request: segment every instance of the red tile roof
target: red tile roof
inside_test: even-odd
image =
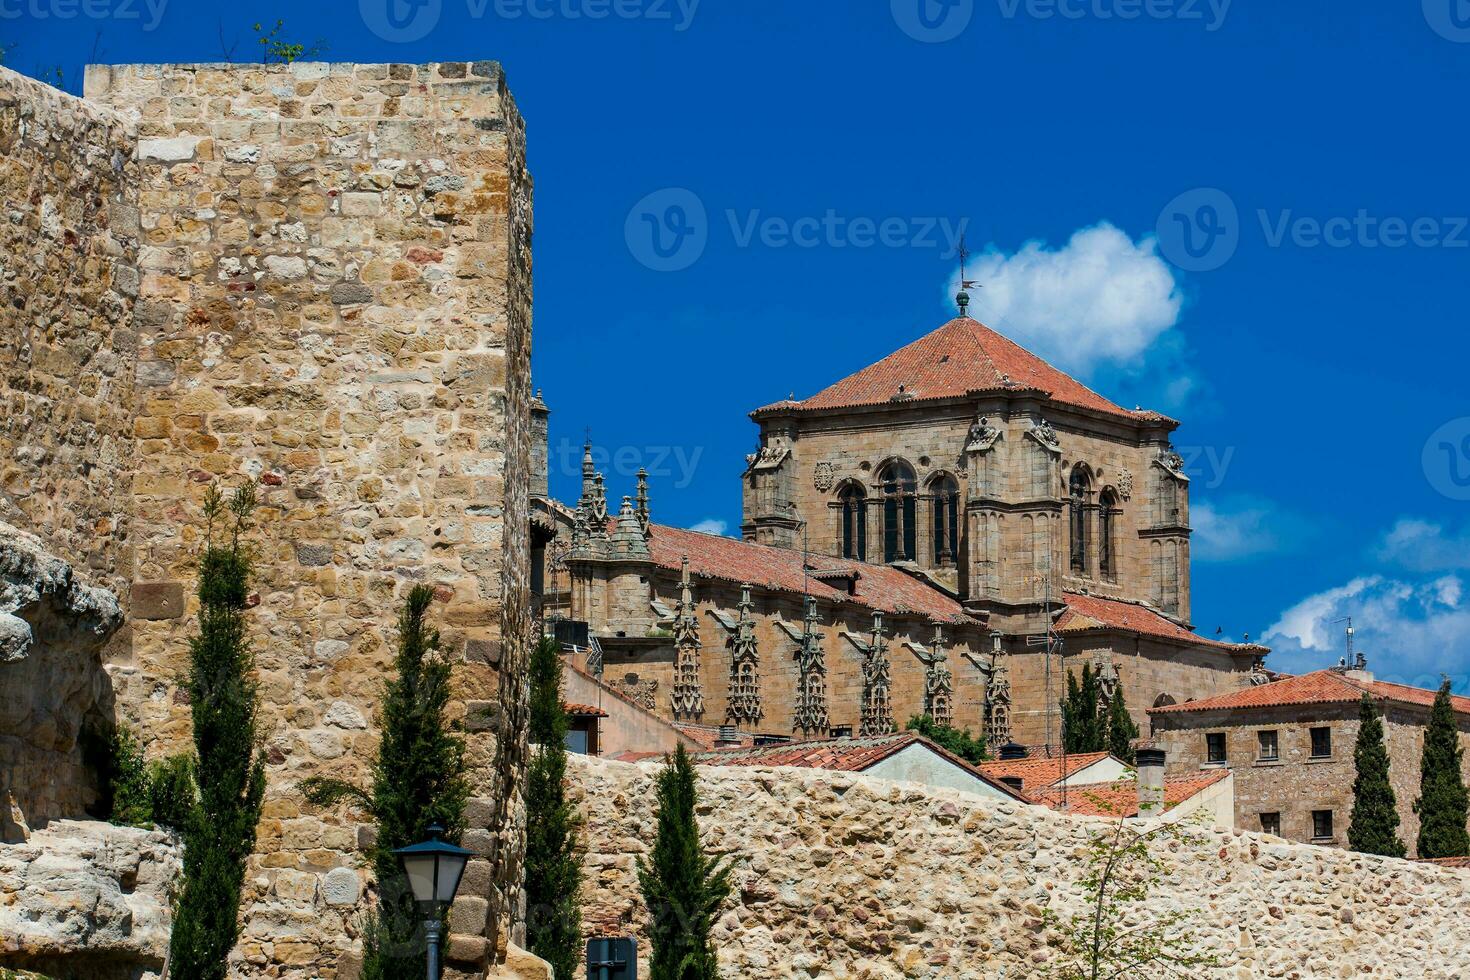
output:
[[[993,787],[1014,798],[1030,802],[1024,795],[988,776],[977,768],[915,732],[906,731],[880,736],[863,736],[789,743],[785,744],[721,749],[693,754],[692,761],[700,765],[819,768],[828,770],[861,772],[912,744],[919,743]]]
[[[1470,868],[1470,857],[1449,857],[1446,858],[1416,859],[1422,863],[1426,863],[1449,868]]]
[[[1056,402],[1134,420],[1168,420],[1154,412],[1130,411],[1118,406],[995,331],[969,317],[956,318],[871,365],[800,402],[785,400],[758,409],[755,414],[771,411],[806,411],[888,403],[900,394],[918,401],[966,396],[972,393],[1035,390]]]
[[[1356,703],[1365,691],[1379,699],[1427,707],[1433,704],[1435,691],[1374,680],[1370,681],[1351,677],[1334,670],[1320,670],[1208,698],[1151,709],[1150,714],[1246,709],[1296,705]],[[1457,712],[1470,715],[1470,698],[1452,696],[1452,704]]]
[[[1267,649],[1258,645],[1226,643],[1200,636],[1157,612],[1139,604],[1070,592],[1062,595],[1067,608],[1057,620],[1056,629],[1062,632],[1076,632],[1095,629],[1119,629],[1142,635],[1194,645],[1203,645],[1242,651]]]
[[[573,716],[606,718],[609,714],[600,708],[594,706],[582,704],[563,702],[563,710],[569,715]]]
[[[1066,813],[1095,816],[1130,817],[1138,814],[1137,782],[1130,779],[1102,784],[1066,787]],[[1169,777],[1165,779],[1165,810],[1171,809],[1230,776],[1229,770],[1217,770],[1211,772]],[[1031,794],[1036,801],[1055,810],[1062,810],[1063,788],[1050,787],[1036,791]]]
[[[1008,777],[1018,777],[1022,779],[1022,789],[1027,792],[1051,786],[1108,757],[1108,752],[1069,755],[1064,759],[1060,756],[1050,758],[1042,757],[979,763],[977,767],[986,775],[998,781]]]
[[[675,722],[674,727],[699,744],[701,748],[708,750],[716,748],[716,743],[720,741],[720,730],[717,726],[700,725]],[[736,744],[743,746],[750,746],[754,744],[754,737],[750,734],[736,731]]]
[[[825,584],[812,575],[803,573],[803,552],[793,549],[777,548],[716,535],[657,525],[652,526],[650,546],[654,562],[668,570],[680,571],[682,558],[688,556],[692,575],[800,594],[805,589],[821,602],[853,603],[887,613],[915,615],[942,623],[978,625],[979,621],[967,616],[958,602],[897,568],[823,556],[807,556],[811,570],[856,572],[855,596]]]

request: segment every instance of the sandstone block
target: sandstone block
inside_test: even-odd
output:
[[[328,905],[336,907],[349,907],[356,904],[361,894],[361,884],[358,874],[349,868],[335,868],[327,873],[322,880],[322,893]]]
[[[186,607],[183,583],[178,582],[135,582],[130,591],[130,612],[134,617],[145,620],[161,620],[178,619],[184,615]]]

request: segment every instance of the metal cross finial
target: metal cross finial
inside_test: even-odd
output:
[[[956,297],[960,317],[968,317],[967,311],[970,299],[967,290],[971,288],[981,288],[976,280],[970,280],[966,278],[966,264],[970,253],[965,244],[964,236],[962,234],[958,250],[961,268],[960,290]]]

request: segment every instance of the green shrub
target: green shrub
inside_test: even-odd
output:
[[[111,803],[110,823],[121,826],[148,827],[152,825],[153,819],[148,772],[142,749],[132,731],[125,726],[117,726],[111,737],[110,793]]]
[[[149,766],[149,795],[153,822],[165,828],[180,832],[187,830],[190,818],[199,802],[192,754],[180,754],[152,762]]]
[[[916,732],[936,743],[946,750],[971,764],[985,761],[989,758],[984,740],[973,737],[969,731],[939,724],[927,715],[918,715],[910,718],[906,726],[907,730]]]

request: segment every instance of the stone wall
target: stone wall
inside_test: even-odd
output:
[[[1068,919],[1084,910],[1079,885],[1088,837],[1110,826],[1107,821],[1063,816],[1049,810],[845,773],[788,769],[699,768],[702,838],[713,851],[737,854],[736,892],[714,931],[725,974],[751,980],[763,978],[1042,977],[1056,960],[1055,933],[1040,918],[1045,907]],[[1311,977],[1458,978],[1470,956],[1470,873],[1298,844],[1258,834],[1196,830],[1183,843],[1156,848],[1166,876],[1148,906],[1157,912],[1187,910],[1203,950],[1218,954],[1226,966],[1194,974],[1210,978]],[[587,927],[633,933],[647,956],[646,916],[634,874],[635,856],[647,853],[654,834],[652,782],[658,768],[574,756],[571,771],[588,818],[585,892]]]
[[[0,67],[0,358],[0,519],[43,536],[49,549],[121,596],[128,575],[130,539],[125,500],[131,483],[133,369],[136,341],[130,315],[140,286],[136,262],[140,233],[137,193],[139,167],[129,126],[113,113]]]
[[[271,784],[245,899],[242,973],[330,977],[351,962],[361,902],[358,817],[307,811],[294,786],[314,773],[363,780],[376,743],[375,718],[398,605],[412,583],[431,582],[468,729],[476,796],[466,840],[482,854],[453,913],[450,958],[465,969],[481,969],[515,917],[520,859],[515,774],[522,762],[526,605],[531,220],[523,125],[497,63],[93,66],[85,92],[136,126],[140,221],[136,391],[131,407],[135,457],[130,656],[113,664],[122,714],[146,734],[150,756],[178,750],[190,739],[188,700],[177,687],[194,623],[193,574],[204,489],[256,478],[262,494],[253,529],[260,601],[252,616]]]

